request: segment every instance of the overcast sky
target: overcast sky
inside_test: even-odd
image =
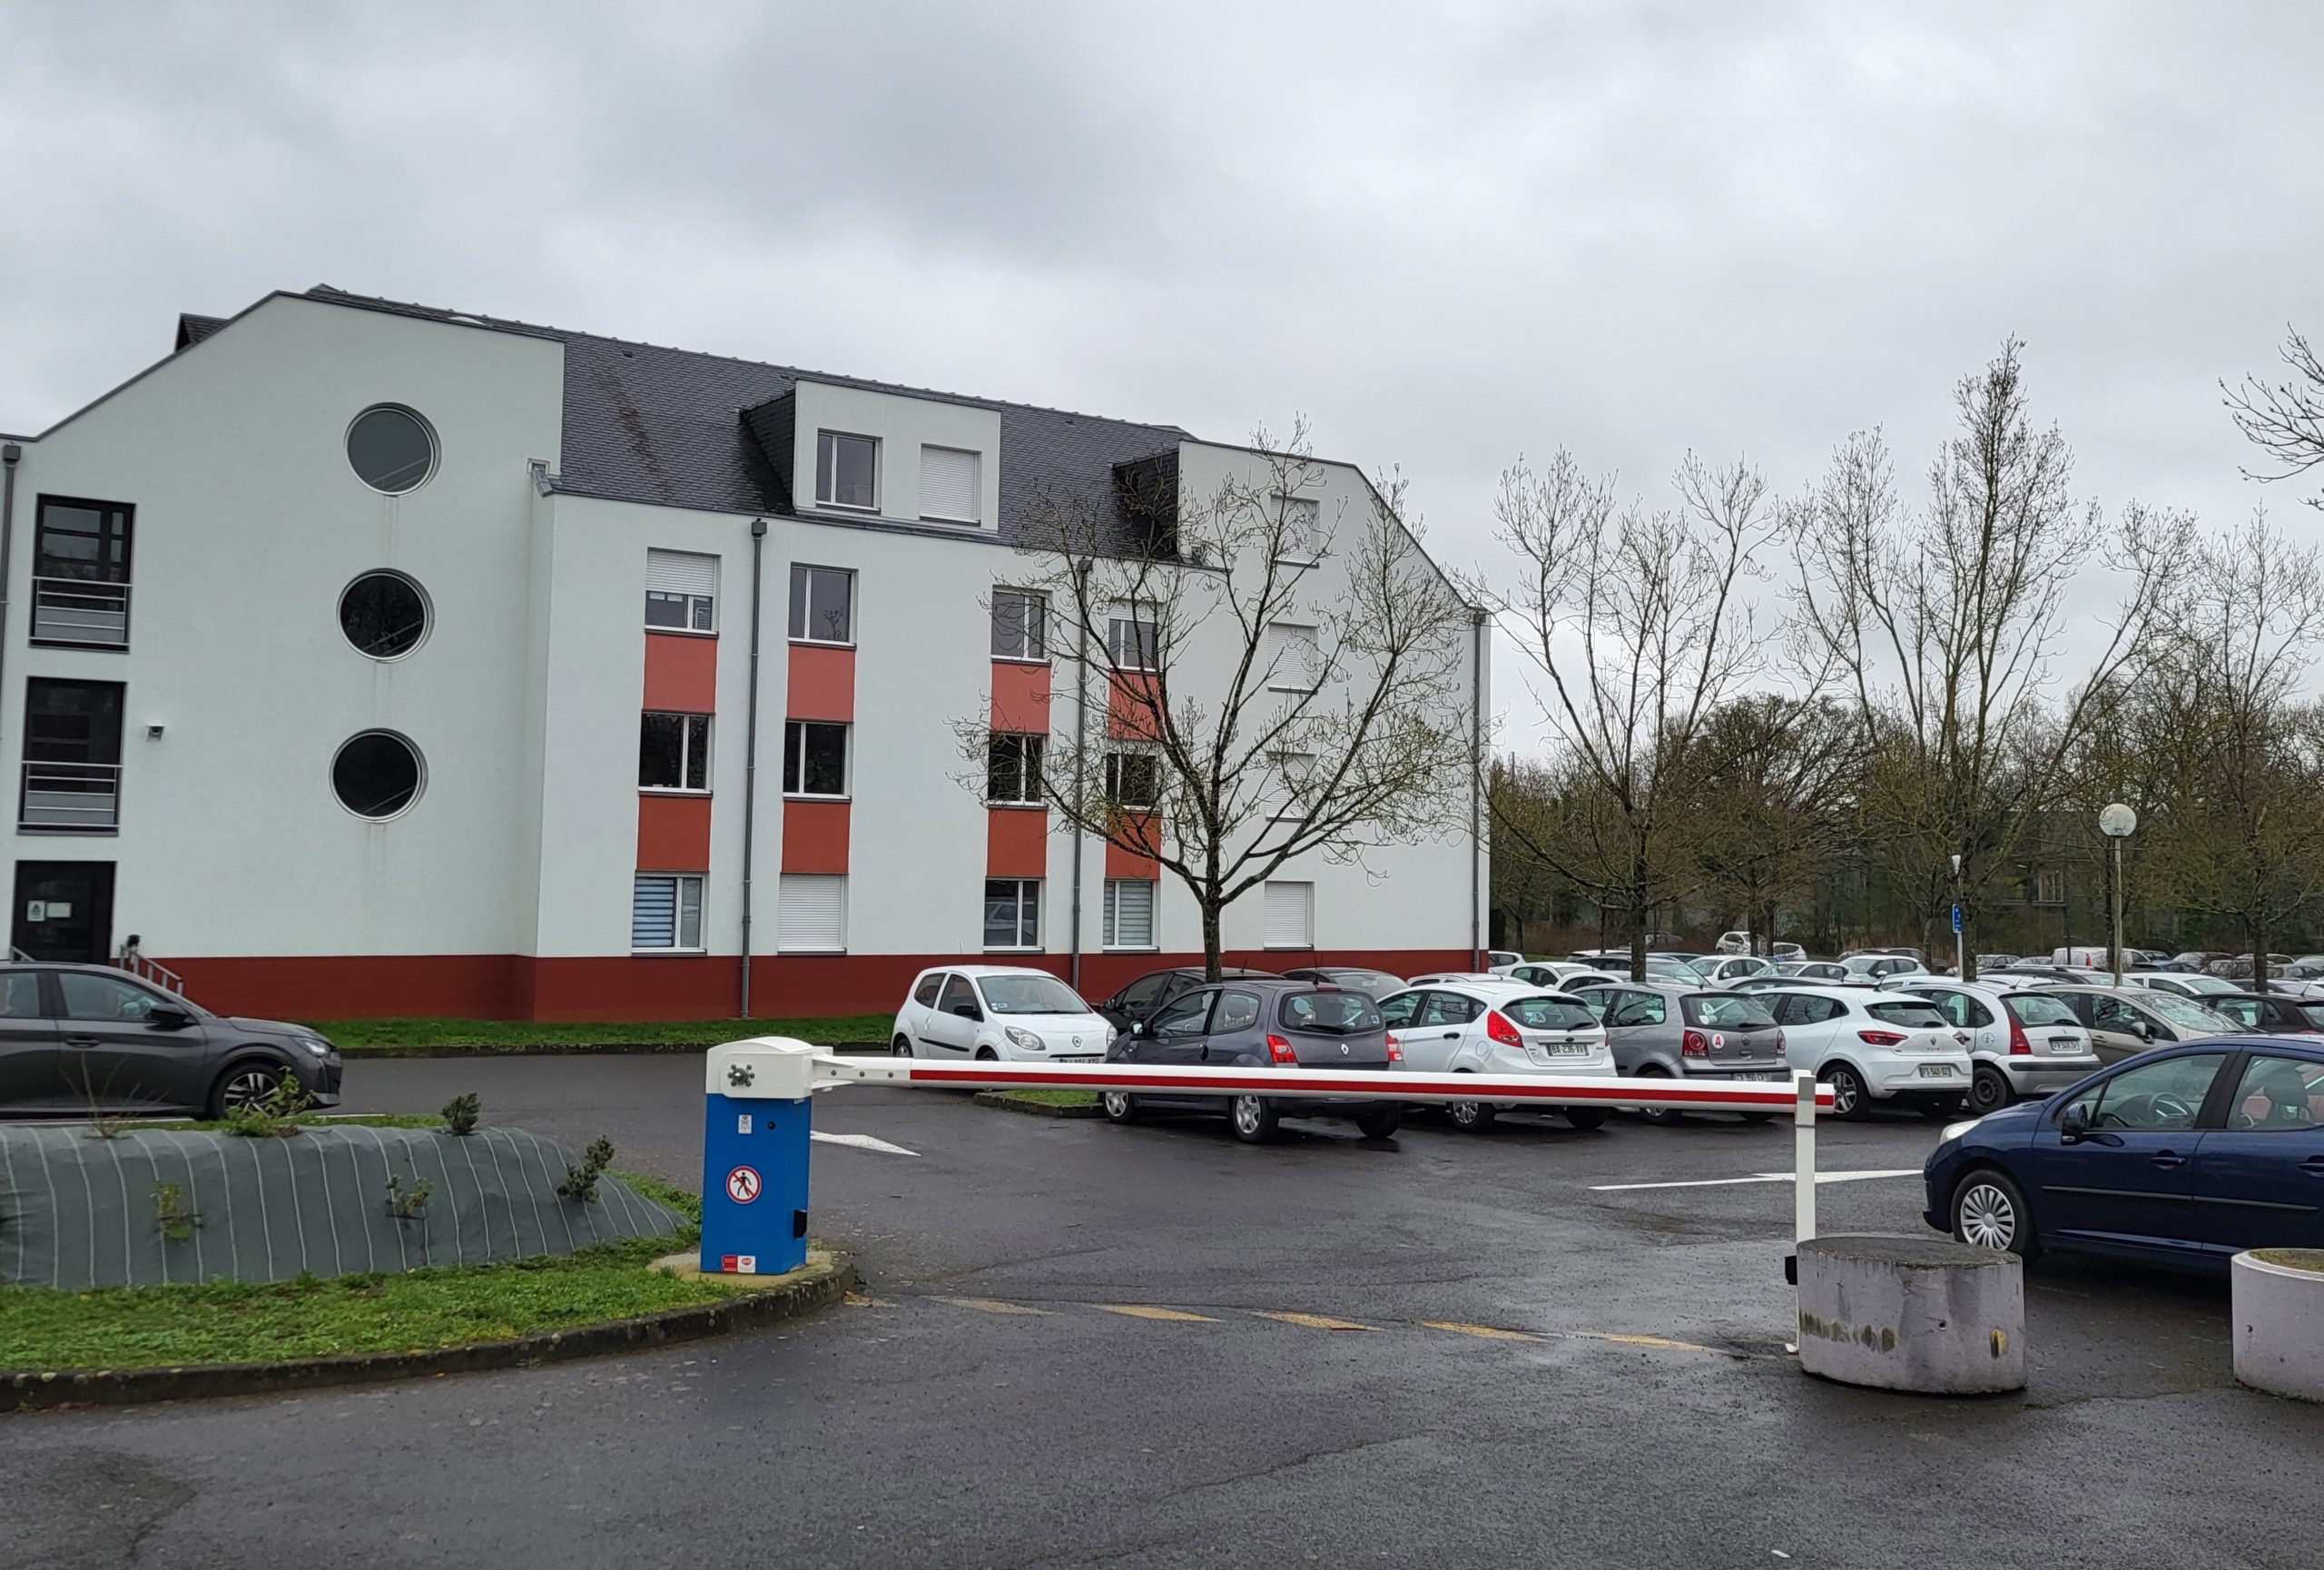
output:
[[[1554,5],[415,5],[0,0],[0,430],[34,432],[166,351],[178,311],[231,313],[274,288],[338,287],[724,353],[1185,426],[1228,440],[1305,411],[1324,454],[1408,474],[1439,558],[1466,569],[1492,561],[1490,502],[1502,468],[1562,445],[1651,494],[1687,448],[1758,461],[1779,492],[1796,492],[1849,430],[1883,424],[1910,479],[1945,430],[1951,383],[2021,333],[2037,412],[2061,422],[2080,453],[2080,489],[2113,510],[2133,497],[2230,524],[2256,499],[2216,381],[2270,368],[2288,321],[2324,333],[2324,117],[2316,105],[2324,8],[2311,4]],[[2289,528],[2324,534],[2324,520],[2281,493],[2270,509]]]

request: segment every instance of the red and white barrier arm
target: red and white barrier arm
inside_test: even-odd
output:
[[[990,1061],[950,1062],[911,1058],[849,1057],[825,1053],[815,1057],[816,1090],[853,1083],[963,1089],[1039,1088],[1231,1095],[1253,1092],[1288,1098],[1435,1103],[1482,1101],[1547,1106],[1597,1105],[1713,1111],[1793,1111],[1800,1095],[1788,1079],[1770,1081],[1706,1078],[1674,1079],[1543,1074],[1426,1074],[1398,1071],[1113,1063],[1007,1063]],[[1817,1084],[1814,1091],[1814,1111],[1829,1113],[1834,1106],[1830,1087]]]

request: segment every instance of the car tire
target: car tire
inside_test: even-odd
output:
[[[2014,1090],[2006,1075],[1998,1068],[1989,1063],[1980,1063],[1974,1068],[1971,1089],[1967,1098],[1967,1110],[1974,1115],[1981,1117],[2007,1107],[2014,1098]]]
[[[1817,1077],[1834,1090],[1834,1115],[1844,1121],[1861,1121],[1869,1116],[1871,1099],[1860,1075],[1852,1066],[1841,1061],[1825,1065]]]
[[[1258,1144],[1270,1141],[1276,1133],[1280,1119],[1267,1098],[1253,1094],[1243,1094],[1232,1098],[1228,1104],[1229,1121],[1236,1137],[1246,1143]]]
[[[1490,1131],[1497,1117],[1498,1109],[1487,1102],[1452,1102],[1445,1104],[1444,1111],[1455,1129],[1465,1133],[1482,1133]]]
[[[1948,1212],[1955,1239],[1972,1246],[2014,1253],[2023,1260],[2031,1263],[2042,1251],[2038,1232],[2022,1190],[2004,1173],[1994,1168],[1980,1168],[1965,1176],[1955,1187]]]
[[[1652,1125],[1665,1127],[1677,1125],[1683,1118],[1685,1113],[1675,1108],[1640,1108],[1638,1114],[1643,1121]],[[1640,1065],[1635,1077],[1665,1080],[1672,1078],[1668,1070],[1656,1064],[1649,1063]]]
[[[252,1105],[269,1099],[281,1086],[290,1070],[283,1063],[263,1060],[247,1060],[231,1066],[218,1080],[209,1097],[207,1113],[212,1120],[222,1119],[230,1109]]]
[[[1354,1121],[1363,1138],[1369,1140],[1388,1140],[1399,1131],[1403,1118],[1403,1109],[1399,1106],[1390,1106],[1359,1115]]]
[[[1100,1093],[1100,1109],[1106,1120],[1115,1124],[1126,1124],[1137,1121],[1143,1112],[1137,1097],[1124,1091],[1108,1091]]]
[[[891,1055],[900,1058],[910,1058],[915,1055],[908,1036],[900,1033],[894,1039],[891,1044]]]
[[[974,1060],[981,1061],[1000,1061],[998,1054],[991,1047],[978,1048],[974,1054]]]
[[[1608,1114],[1602,1108],[1562,1108],[1562,1114],[1571,1126],[1578,1131],[1588,1131],[1602,1128],[1607,1121]]]

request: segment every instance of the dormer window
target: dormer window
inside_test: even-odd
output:
[[[825,430],[819,432],[816,477],[816,501],[820,506],[871,512],[879,510],[878,480],[880,442],[877,438]]]

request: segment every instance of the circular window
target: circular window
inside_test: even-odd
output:
[[[397,406],[380,405],[363,411],[350,427],[346,439],[349,461],[359,479],[374,489],[389,494],[401,494],[416,489],[430,477],[438,456],[434,434],[425,421],[411,410]]]
[[[360,576],[343,591],[338,609],[343,633],[357,650],[375,659],[392,660],[411,652],[425,638],[430,622],[428,600],[415,581],[399,573],[381,569]]]
[[[387,731],[360,733],[343,745],[334,759],[331,771],[333,789],[340,803],[356,815],[373,820],[389,819],[407,810],[419,794],[423,782],[423,766],[416,748],[406,738]]]

